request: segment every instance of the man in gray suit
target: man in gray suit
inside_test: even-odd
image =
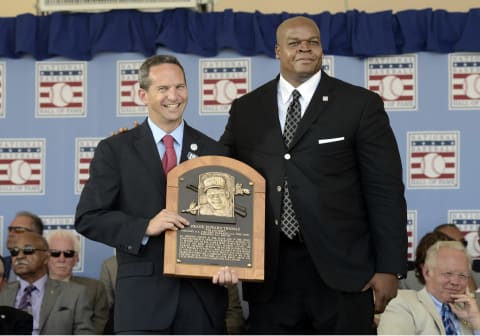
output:
[[[0,293],[0,304],[17,308],[27,311],[33,316],[33,334],[94,334],[94,329],[92,319],[93,314],[88,299],[85,287],[74,283],[57,281],[48,278],[48,244],[42,236],[32,232],[26,232],[18,236],[14,245],[9,249],[12,257],[12,266],[15,273],[18,277],[18,281],[12,282]]]
[[[414,335],[427,334],[431,335],[438,334],[453,334],[458,335],[471,334],[475,331],[480,330],[480,312],[474,295],[469,290],[467,285],[470,275],[471,260],[464,247],[459,241],[438,241],[428,249],[422,273],[425,280],[425,286],[421,291],[409,290],[400,290],[397,297],[390,302],[381,316],[377,334],[405,334]]]
[[[74,276],[73,273],[74,266],[79,262],[80,244],[79,237],[75,235],[72,231],[59,229],[50,231],[46,237],[50,250],[50,256],[48,264],[50,278],[62,281],[70,281],[77,283],[86,287],[89,300],[93,310],[93,321],[95,328],[97,334],[103,334],[108,318],[108,302],[105,287],[101,281],[91,278],[80,276]]]

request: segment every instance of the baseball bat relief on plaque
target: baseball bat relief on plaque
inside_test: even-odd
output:
[[[182,163],[169,172],[167,180],[167,209],[177,212],[189,220],[191,226],[175,231],[166,231],[165,238],[164,275],[210,278],[222,267],[227,266],[235,270],[240,280],[251,281],[264,281],[265,198],[265,179],[251,167],[237,160],[221,156],[201,156]]]

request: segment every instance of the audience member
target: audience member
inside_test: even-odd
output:
[[[10,249],[13,245],[17,236],[25,232],[33,232],[37,233],[41,235],[43,234],[44,225],[42,219],[38,216],[30,212],[26,211],[19,211],[16,215],[10,224],[8,228],[7,245],[7,249]],[[5,273],[8,281],[12,281],[16,280],[16,277],[11,266],[11,256],[5,256]]]
[[[471,269],[471,260],[463,245],[456,241],[438,241],[428,249],[422,271],[422,275],[425,282],[425,287],[419,291],[411,290],[399,290],[397,297],[389,303],[381,317],[378,328],[378,334],[407,334],[411,335],[428,334],[456,335],[467,334],[480,331],[480,314],[476,300],[467,285]]]
[[[75,226],[78,232],[91,239],[116,248],[118,263],[118,272],[115,297],[115,332],[128,334],[135,333],[217,333],[225,331],[225,317],[228,301],[228,293],[224,286],[232,286],[238,282],[238,277],[230,268],[224,267],[218,273],[212,274],[212,280],[174,277],[167,277],[163,275],[164,234],[165,230],[180,230],[191,223],[174,211],[166,209],[166,184],[168,171],[180,162],[202,155],[223,155],[227,153],[226,149],[215,141],[191,127],[184,121],[183,116],[188,100],[188,92],[184,69],[173,55],[156,55],[147,59],[139,68],[139,96],[147,106],[148,116],[144,123],[134,129],[103,140],[98,145],[90,167],[90,176],[82,192],[76,211]]]
[[[19,281],[9,283],[0,294],[0,305],[11,306],[30,313],[33,317],[33,334],[94,334],[94,329],[92,318],[93,313],[89,303],[85,287],[71,282],[63,282],[48,278],[48,272],[49,248],[45,238],[36,233],[26,231],[17,237],[9,249],[12,257],[12,266]]]
[[[407,277],[399,281],[399,288],[404,289],[410,289],[419,290],[423,287],[424,283],[421,269],[423,266],[427,249],[437,241],[441,240],[442,241],[448,240],[459,241],[466,247],[466,241],[463,232],[454,224],[442,224],[434,228],[433,232],[425,235],[419,243],[416,249],[415,269],[407,273]],[[476,291],[477,287],[474,277],[469,277],[468,287],[472,293]]]
[[[50,250],[50,256],[48,264],[50,278],[55,280],[66,281],[71,281],[77,283],[86,287],[89,300],[93,310],[93,321],[95,328],[97,334],[103,334],[105,326],[107,322],[109,313],[108,308],[108,301],[106,291],[102,282],[98,280],[86,277],[73,275],[74,266],[79,262],[80,244],[79,239],[72,231],[66,230],[54,230],[49,232],[46,237]]]
[[[407,272],[407,275],[405,279],[399,279],[399,289],[406,289],[419,290],[423,288],[425,283],[422,272],[422,269],[424,264],[427,251],[430,247],[438,241],[452,241],[454,240],[442,232],[432,231],[434,232],[429,232],[422,237],[418,244],[416,248],[416,252],[414,264],[414,269]]]
[[[228,334],[240,334],[244,332],[245,328],[245,323],[243,315],[243,310],[241,304],[237,286],[228,287],[229,297],[228,306],[225,319],[227,331]],[[112,256],[103,261],[100,274],[100,279],[104,284],[104,285],[107,290],[107,295],[109,298],[109,304],[112,310],[115,300],[115,285],[117,273],[117,265],[116,256]],[[104,334],[111,334],[113,331],[113,323],[109,320]],[[113,321],[113,316],[110,317]]]
[[[321,70],[323,53],[319,28],[311,18],[296,15],[285,20],[277,27],[275,53],[280,65],[280,74],[269,82],[233,101],[228,122],[219,142],[228,146],[233,157],[249,164],[266,178],[267,188],[265,234],[265,281],[261,283],[242,283],[244,297],[249,302],[250,317],[248,322],[252,333],[371,333],[374,311],[381,313],[388,301],[395,297],[398,285],[397,276],[406,275],[407,243],[406,225],[407,217],[401,162],[397,144],[381,97],[370,91],[329,76]]]

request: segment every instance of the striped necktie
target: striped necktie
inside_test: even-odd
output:
[[[446,334],[447,335],[457,335],[457,333],[454,322],[454,316],[449,305],[447,304],[443,304],[441,309],[442,321],[445,328]]]

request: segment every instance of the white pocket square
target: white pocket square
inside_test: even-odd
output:
[[[336,138],[319,139],[318,141],[318,144],[324,144],[334,142],[343,141],[344,139],[344,137],[338,137]]]

